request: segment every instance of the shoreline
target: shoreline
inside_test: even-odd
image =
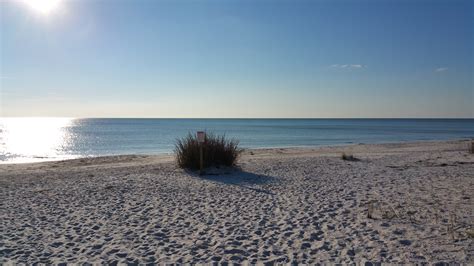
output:
[[[439,262],[469,264],[474,263],[474,155],[468,153],[466,141],[450,141],[355,145],[334,147],[246,150],[238,162],[238,169],[215,169],[202,176],[177,168],[173,156],[147,155],[130,155],[23,164],[0,165],[0,211],[3,222],[0,227],[3,237],[0,241],[0,264],[28,263],[159,263],[316,263],[435,263]],[[359,161],[341,160],[341,152],[352,153]]]
[[[463,142],[474,141],[474,137],[470,138],[449,139],[445,140],[428,140],[406,141],[383,142],[377,143],[344,143],[340,144],[320,145],[316,145],[288,146],[263,147],[247,148],[243,148],[245,152],[251,151],[274,150],[286,149],[287,150],[305,150],[328,149],[334,149],[346,147],[359,146],[365,146],[380,145],[384,146],[389,145],[407,145],[411,144],[415,145],[420,144],[428,144],[450,142]],[[88,156],[74,158],[68,159],[55,159],[39,161],[29,162],[16,162],[0,161],[0,165],[34,164],[46,163],[51,162],[62,162],[75,160],[88,159],[110,158],[127,156],[130,157],[138,156],[161,157],[165,157],[174,156],[174,152],[162,152],[164,153],[148,154],[124,154],[110,155]]]

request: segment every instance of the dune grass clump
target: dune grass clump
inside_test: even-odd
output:
[[[217,135],[213,133],[206,132],[205,140],[202,147],[203,149],[203,167],[206,168],[210,167],[229,166],[229,167],[234,166],[242,150],[239,146],[238,140],[225,138],[225,135]],[[175,147],[176,160],[179,167],[188,169],[195,170],[200,168],[200,145],[196,136],[190,133],[186,136],[176,140]]]
[[[355,157],[351,154],[342,153],[342,157],[341,155],[342,160],[349,161],[359,161],[359,159]]]

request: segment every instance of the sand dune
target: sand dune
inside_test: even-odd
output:
[[[445,262],[474,263],[474,155],[468,154],[466,141],[362,145],[315,148],[247,150],[239,162],[240,169],[214,169],[201,177],[177,168],[171,156],[116,156],[30,164],[0,165],[0,263],[36,262],[51,263],[71,262],[110,263],[187,262],[198,263],[221,262],[297,262],[301,263],[334,262],[340,263],[389,262],[394,263]],[[341,152],[353,153],[360,161],[342,161]]]

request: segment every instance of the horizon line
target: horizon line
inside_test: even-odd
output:
[[[59,116],[0,116],[0,119],[5,118],[57,118],[80,119],[181,119],[185,120],[196,119],[210,119],[208,120],[216,119],[214,120],[220,119],[241,120],[245,119],[250,120],[259,120],[263,119],[272,120],[276,120],[280,119],[291,120],[291,119],[295,120],[314,119],[314,120],[321,119],[319,120],[326,119],[342,120],[345,119],[361,119],[359,120],[368,119],[394,119],[392,120],[401,119],[407,119],[405,120],[414,119],[427,119],[425,120],[433,119],[431,120],[440,119],[460,119],[467,120],[474,119],[474,117],[81,117]]]

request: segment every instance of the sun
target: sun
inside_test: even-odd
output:
[[[59,5],[62,0],[23,0],[26,4],[36,11],[42,14],[48,14],[52,12],[56,9],[57,9]]]

